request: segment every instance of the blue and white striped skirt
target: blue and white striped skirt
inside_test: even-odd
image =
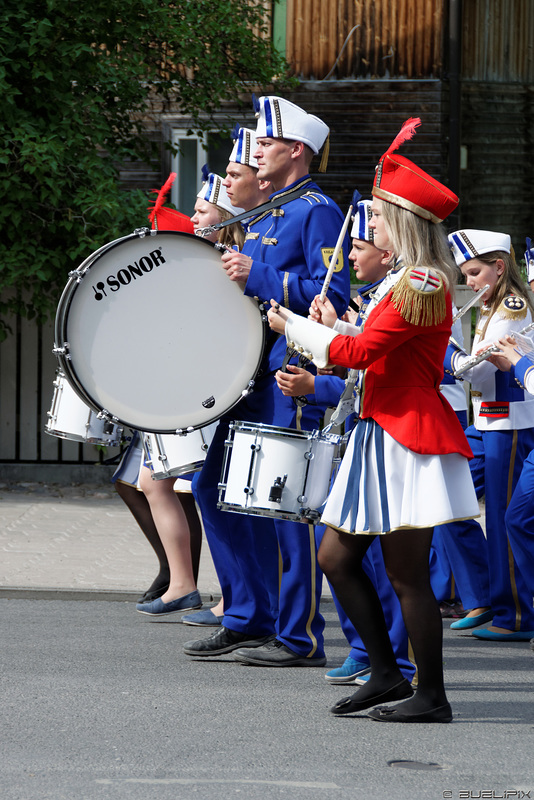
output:
[[[457,520],[479,517],[479,509],[467,458],[458,454],[424,455],[413,452],[396,441],[372,419],[365,419],[358,422],[352,434],[338,474],[324,509],[321,522],[335,529],[354,534],[383,534],[406,528],[427,528]]]

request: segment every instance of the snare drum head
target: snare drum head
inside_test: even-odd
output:
[[[70,358],[58,357],[69,380],[84,400],[98,410],[106,409],[123,424],[140,430],[168,433],[189,427],[198,428],[218,419],[238,402],[259,367],[264,339],[264,323],[256,302],[245,296],[237,284],[229,280],[221,264],[220,254],[210,243],[191,235],[175,232],[160,232],[142,238],[136,234],[114,242],[109,248],[97,252],[80,279],[74,274],[61,297],[56,320],[56,346],[66,346]]]

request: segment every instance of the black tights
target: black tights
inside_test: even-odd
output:
[[[145,495],[134,487],[128,484],[116,482],[115,487],[117,492],[128,507],[155,553],[159,563],[159,571],[148,591],[154,591],[168,584],[170,577],[169,565],[165,551],[153,519],[148,501]],[[198,577],[202,539],[202,529],[200,519],[192,493],[180,493],[179,497],[186,516],[190,532],[192,564],[195,583],[197,582]]]
[[[414,699],[406,702],[411,704],[415,710],[443,705],[447,702],[443,681],[442,656],[442,623],[438,605],[431,588],[429,574],[429,555],[433,528],[412,530],[403,530],[381,536],[380,541],[387,573],[400,603],[403,617],[414,654],[418,671],[418,686]],[[327,528],[319,550],[319,564],[330,582],[344,610],[358,632],[368,653],[371,666],[371,677],[367,684],[365,693],[374,694],[387,689],[400,680],[402,676],[396,663],[379,598],[372,583],[362,568],[362,560],[374,537],[346,534]]]

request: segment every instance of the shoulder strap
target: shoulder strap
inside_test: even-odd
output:
[[[277,208],[298,198],[305,194],[308,190],[308,186],[313,180],[308,176],[293,189],[287,193],[283,192],[279,194],[274,198],[252,209],[230,219],[225,221],[199,230],[196,234],[204,236],[221,229],[231,224],[242,221]]]

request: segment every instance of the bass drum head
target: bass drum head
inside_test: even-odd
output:
[[[73,273],[60,301],[56,322],[56,346],[65,347],[67,354],[58,356],[69,381],[84,400],[97,410],[105,410],[123,424],[140,430],[167,433],[188,428],[202,427],[218,419],[237,403],[258,371],[265,334],[265,324],[256,301],[245,296],[237,284],[229,280],[222,267],[220,255],[212,244],[192,235],[176,232],[159,232],[153,235],[132,234],[99,251],[80,274]]]

